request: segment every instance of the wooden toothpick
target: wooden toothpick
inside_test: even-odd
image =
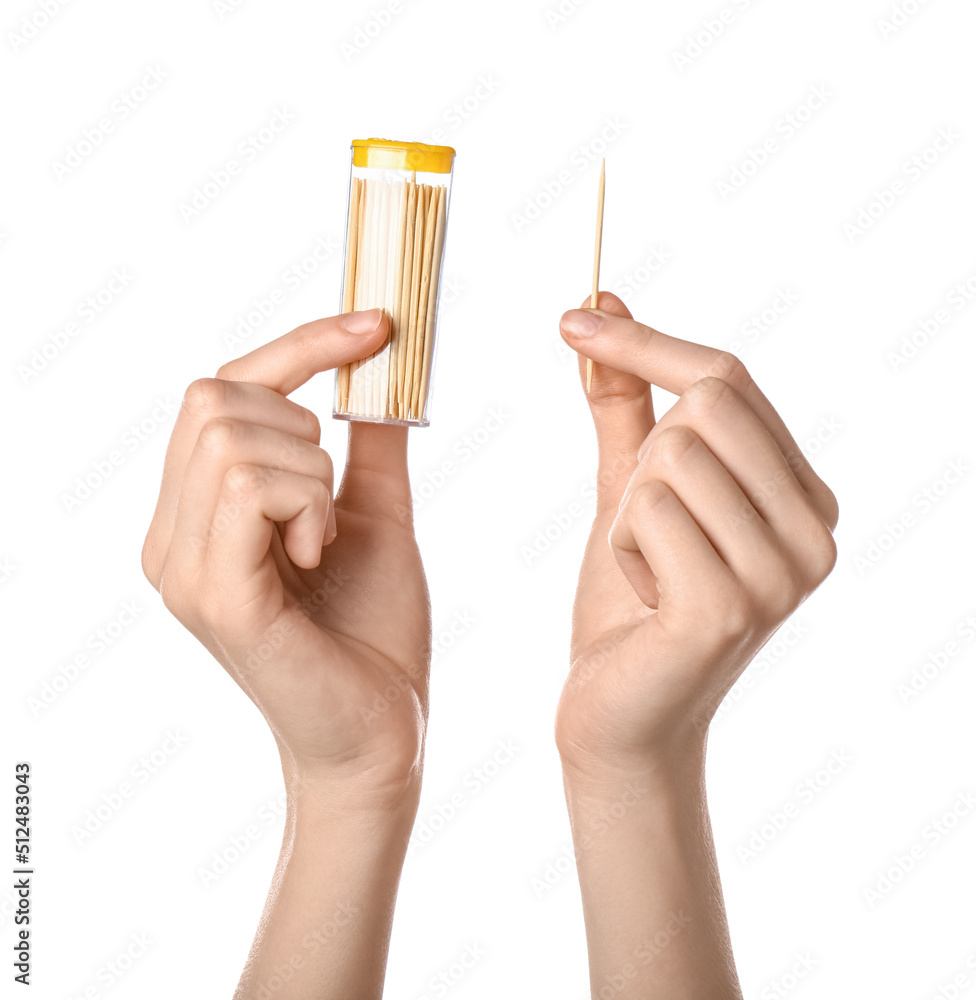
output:
[[[605,157],[602,163],[599,183],[597,216],[592,287],[590,305],[590,309],[598,308],[600,261],[601,257],[605,186]],[[593,360],[588,358],[586,368],[587,382],[586,389],[590,392],[593,369]]]

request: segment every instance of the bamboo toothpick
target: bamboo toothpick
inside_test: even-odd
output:
[[[590,304],[590,308],[594,309],[598,307],[599,290],[598,292],[602,242],[605,184],[605,157],[602,163],[599,183],[597,216],[592,287]],[[586,368],[587,381],[586,386],[588,394],[590,390],[593,370],[593,360],[588,358]]]
[[[447,186],[419,182],[414,171],[400,180],[352,178],[343,303],[344,311],[380,307],[390,320],[390,336],[385,344],[368,357],[339,367],[336,412],[378,420],[400,420],[413,423],[424,422],[429,387],[440,268],[446,222]]]

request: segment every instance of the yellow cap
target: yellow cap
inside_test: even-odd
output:
[[[451,173],[455,150],[448,146],[430,145],[417,142],[405,142],[376,138],[364,140],[352,140],[353,166],[441,173]]]

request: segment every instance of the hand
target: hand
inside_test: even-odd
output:
[[[170,610],[212,653],[264,714],[279,746],[286,778],[354,789],[359,794],[397,797],[406,785],[419,786],[427,711],[427,672],[430,656],[430,618],[427,586],[413,531],[404,427],[350,422],[348,457],[341,488],[333,501],[333,467],[328,453],[319,446],[320,426],[315,414],[285,397],[316,374],[373,353],[388,336],[387,319],[378,309],[311,322],[221,367],[214,378],[197,380],[189,386],[168,447],[159,499],[142,551],[143,570]]]
[[[564,762],[580,772],[605,766],[641,772],[645,763],[702,743],[709,720],[738,676],[776,629],[831,571],[837,555],[832,534],[839,513],[832,493],[811,468],[782,421],[740,361],[728,353],[667,336],[637,322],[617,296],[602,292],[597,311],[569,312],[561,319],[561,332],[569,347],[596,361],[589,401],[597,435],[599,457],[597,509],[582,565],[575,603],[570,674],[557,710],[556,739]],[[680,397],[671,409],[656,423],[650,392],[651,382]],[[603,322],[590,337],[574,332],[573,319],[588,316]]]

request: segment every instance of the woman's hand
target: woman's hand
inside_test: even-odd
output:
[[[635,322],[618,298],[603,292],[599,311],[566,313],[560,325],[567,344],[596,362],[589,402],[597,432],[599,459],[597,508],[580,575],[574,613],[571,671],[558,706],[556,727],[586,923],[592,994],[627,1000],[741,1000],[706,803],[704,764],[708,721],[745,666],[789,614],[818,586],[834,565],[837,505],[832,493],[813,472],[783,423],[736,357],[667,336]],[[650,392],[651,382],[680,397],[659,422],[655,422]],[[578,320],[596,321],[589,337],[579,332]]]
[[[320,426],[315,414],[286,397],[315,374],[368,355],[384,342],[388,329],[386,317],[377,309],[310,322],[220,368],[215,377],[190,384],[168,448],[159,499],[143,548],[143,570],[170,610],[208,648],[263,713],[277,740],[287,781],[310,782],[368,799],[397,798],[405,788],[418,788],[426,724],[430,626],[428,591],[410,517],[411,499],[406,460],[407,428],[350,422],[348,459],[339,492],[333,501],[333,467],[328,453],[319,446]]]
[[[619,765],[625,770],[703,739],[707,724],[740,673],[779,626],[830,572],[837,555],[832,533],[837,521],[837,501],[809,464],[775,410],[734,355],[664,335],[635,321],[618,297],[603,292],[599,311],[571,311],[562,317],[561,332],[568,345],[596,362],[589,400],[599,447],[597,510],[579,578],[574,617],[572,667],[557,713],[557,738],[564,761],[581,770]],[[680,397],[656,423],[650,393],[651,382]],[[602,321],[590,336],[581,335],[573,320]]]

